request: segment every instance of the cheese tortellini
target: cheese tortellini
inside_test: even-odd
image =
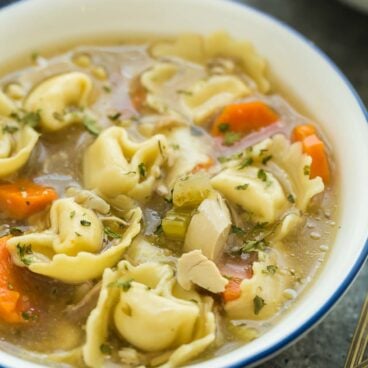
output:
[[[159,363],[160,367],[176,367],[195,357],[212,343],[215,337],[215,324],[214,315],[211,311],[212,301],[210,297],[200,296],[196,291],[186,291],[177,284],[174,277],[174,270],[170,266],[152,262],[143,263],[135,267],[126,261],[121,261],[116,271],[107,269],[104,274],[102,288],[97,305],[88,318],[86,329],[87,339],[83,351],[84,360],[88,366],[95,368],[102,367],[104,363],[104,358],[99,347],[107,340],[109,328],[115,328],[120,337],[142,351],[151,352],[152,360]]]
[[[27,267],[30,271],[69,283],[80,283],[101,276],[105,268],[114,266],[120,259],[125,250],[130,244],[132,240],[140,231],[141,210],[136,208],[127,213],[124,220],[111,216],[103,216],[92,210],[79,204],[72,198],[62,198],[53,202],[50,212],[50,228],[38,233],[31,233],[11,238],[8,242],[8,248],[16,265],[23,267]],[[104,223],[112,226],[117,224],[119,231],[112,241],[105,248],[104,243]]]
[[[72,112],[75,108],[80,109],[88,106],[93,86],[91,78],[87,74],[79,72],[69,72],[49,78],[42,82],[31,91],[24,104],[24,108],[28,111],[39,112],[41,118],[40,127],[46,131],[56,131],[78,121],[80,119],[74,119],[71,113],[69,117],[67,112]]]
[[[87,150],[84,156],[83,165],[83,171],[84,183],[87,188],[99,190],[102,194],[112,197],[120,195],[125,195],[141,201],[145,201],[150,197],[161,174],[161,166],[166,161],[167,143],[165,136],[158,134],[142,142],[136,142],[130,139],[127,132],[124,128],[116,127],[112,127],[105,130]]]
[[[31,154],[33,149],[37,143],[39,135],[35,130],[30,127],[25,125],[16,124],[10,119],[0,117],[0,178],[1,178],[14,173],[26,164]]]

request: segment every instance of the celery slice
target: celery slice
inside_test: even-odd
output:
[[[191,217],[191,212],[174,209],[168,211],[162,221],[162,228],[164,233],[169,239],[180,240],[184,240],[185,236]]]

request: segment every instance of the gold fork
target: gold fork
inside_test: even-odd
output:
[[[366,350],[368,346],[368,295],[367,295],[364,302],[359,318],[352,340],[350,347],[345,364],[345,368],[368,368],[368,359],[363,361]]]

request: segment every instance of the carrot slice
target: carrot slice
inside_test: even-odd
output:
[[[310,170],[310,177],[313,178],[318,176],[322,178],[325,184],[328,184],[330,180],[330,173],[327,156],[325,150],[324,144],[318,137],[314,134],[307,137],[302,141],[303,149],[304,153],[305,153],[312,157],[312,162]]]
[[[294,128],[292,132],[291,139],[293,142],[302,141],[307,137],[311,135],[316,134],[316,130],[314,126],[309,124],[304,124],[306,125],[299,125]]]
[[[0,210],[4,212],[13,219],[23,219],[45,208],[53,201],[57,198],[57,193],[51,188],[45,187],[26,180],[22,180],[16,183],[0,185]]]
[[[225,303],[239,298],[241,294],[241,290],[240,285],[242,281],[242,279],[240,278],[232,277],[229,281],[225,288],[225,290],[222,294],[222,297]]]
[[[269,107],[264,103],[260,101],[233,104],[226,106],[214,123],[211,130],[211,134],[215,136],[220,136],[225,134],[229,131],[239,133],[246,134],[271,124],[278,120],[278,115]]]
[[[6,242],[11,236],[8,236],[0,238],[0,318],[9,323],[22,323],[25,321],[21,314],[29,308],[29,299],[18,291],[19,287],[13,274],[15,266],[13,264],[9,253],[6,246]]]
[[[206,171],[214,165],[214,160],[211,158],[210,157],[207,161],[199,163],[192,169],[192,172],[193,174],[198,172],[202,170]]]

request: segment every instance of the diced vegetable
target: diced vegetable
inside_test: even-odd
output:
[[[173,190],[173,202],[175,206],[179,207],[194,208],[198,207],[203,200],[211,193],[212,187],[210,183],[209,177],[203,174],[199,173],[183,179],[178,180],[175,184]]]
[[[312,162],[310,170],[310,177],[313,178],[319,176],[322,178],[325,184],[328,184],[330,180],[330,174],[328,162],[324,144],[316,135],[311,135],[307,137],[302,141],[303,149],[304,153],[305,153],[312,157]]]
[[[164,233],[168,238],[176,240],[184,240],[185,236],[191,217],[191,212],[182,210],[172,209],[166,213],[166,215],[162,221],[162,228]]]
[[[214,160],[211,158],[209,158],[208,161],[203,162],[199,163],[193,168],[192,173],[194,174],[200,171],[205,171],[211,168],[214,164]]]
[[[309,124],[304,124],[306,125],[299,125],[294,128],[292,132],[291,139],[294,142],[302,141],[307,137],[311,135],[316,134],[316,130],[314,126]]]
[[[230,132],[246,134],[276,122],[279,117],[273,110],[264,103],[260,101],[253,101],[244,103],[232,104],[227,106],[218,117],[212,127],[211,135],[218,136],[223,136]]]
[[[13,219],[23,219],[45,208],[58,197],[56,192],[51,188],[38,185],[30,181],[22,180],[16,183],[0,185],[0,210],[4,212]]]
[[[239,278],[233,277],[229,280],[229,283],[225,286],[225,290],[222,294],[223,299],[225,303],[239,298],[241,294],[241,290],[240,285],[243,279]]]
[[[0,318],[10,323],[20,323],[25,321],[23,315],[27,307],[27,303],[19,291],[17,291],[17,286],[14,278],[12,274],[14,266],[11,260],[10,255],[6,247],[6,243],[10,236],[0,238]]]

